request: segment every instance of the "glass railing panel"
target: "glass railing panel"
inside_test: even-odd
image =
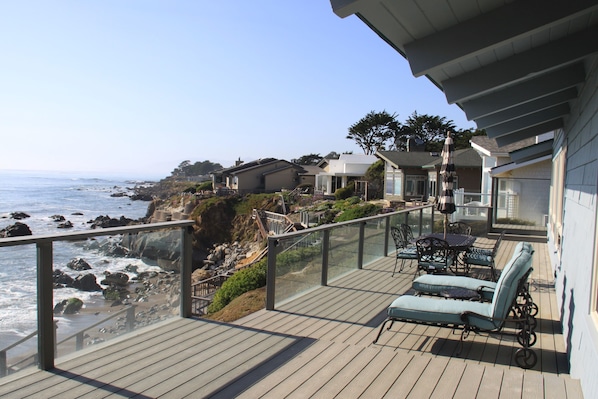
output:
[[[37,262],[35,245],[22,245],[24,246],[6,247],[0,247],[0,378],[15,371],[34,366],[37,355]]]
[[[52,287],[51,307],[42,306],[41,312],[47,307],[53,321],[55,335],[54,356],[58,358],[87,347],[110,340],[137,329],[180,315],[181,303],[182,234],[180,228],[163,228],[159,230],[119,234],[116,229],[103,235],[99,231],[52,236],[40,240],[37,244],[0,246],[0,289],[5,290],[0,297],[1,326],[0,333],[0,370],[5,375],[24,368],[37,365],[38,353],[38,296],[43,290],[38,290],[38,283],[45,287]],[[52,272],[48,280],[38,281],[38,264],[51,266]],[[44,251],[37,251],[39,243],[43,243]],[[18,262],[17,268],[10,269],[11,263]],[[20,285],[16,286],[12,281],[19,278]],[[26,241],[38,241],[34,236]],[[144,228],[131,227],[136,231]]]
[[[107,341],[131,331],[178,315],[180,300],[181,234],[179,229],[164,230],[95,237],[86,241],[54,243],[54,277],[62,279],[62,288],[54,290],[54,318],[56,323],[57,357],[61,357],[81,348]]]
[[[407,222],[411,228],[411,229],[415,239],[424,233],[420,234],[420,210],[414,210],[416,211],[411,211],[408,213]]]
[[[358,268],[359,236],[359,223],[353,224],[347,224],[334,227],[330,230],[330,242],[329,240],[330,249],[328,257],[328,282]]]
[[[433,219],[433,207],[427,207],[423,209],[422,210],[422,235],[430,234],[434,232]]]
[[[364,234],[363,257],[363,264],[364,266],[377,260],[384,256],[384,242],[386,237],[385,232],[386,223],[384,218],[379,218],[375,219],[369,219],[364,222]]]
[[[321,285],[322,263],[323,231],[318,231],[292,237],[279,239],[277,243],[275,293],[276,303],[283,302],[309,290]]]

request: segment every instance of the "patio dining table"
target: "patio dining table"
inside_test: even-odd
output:
[[[462,260],[462,254],[466,251],[477,241],[475,236],[460,234],[455,234],[434,233],[421,236],[420,238],[428,237],[432,237],[446,241],[450,249],[453,253],[453,263],[451,271],[459,275],[459,268],[462,267],[462,273],[466,274],[466,267]]]

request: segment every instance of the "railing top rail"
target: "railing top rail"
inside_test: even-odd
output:
[[[183,220],[181,221],[175,221],[135,225],[118,227],[102,228],[90,230],[63,233],[47,235],[36,235],[4,238],[0,238],[0,247],[7,247],[11,246],[35,244],[42,242],[69,241],[83,240],[88,238],[100,236],[133,233],[148,231],[152,231],[169,228],[184,228],[195,224],[195,220]]]
[[[320,231],[329,230],[342,226],[353,225],[353,224],[366,222],[372,220],[387,218],[394,215],[417,211],[428,208],[435,208],[436,204],[427,204],[429,205],[417,206],[401,210],[394,212],[381,214],[377,215],[348,221],[322,225],[308,229],[308,231],[304,230],[295,231],[271,236],[268,238],[272,239],[289,238],[295,236],[305,235],[307,233],[314,233]]]

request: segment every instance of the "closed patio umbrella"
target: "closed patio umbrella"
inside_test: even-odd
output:
[[[448,223],[448,215],[454,213],[456,209],[454,201],[453,186],[455,171],[455,167],[453,159],[454,155],[454,148],[453,141],[451,137],[451,132],[449,131],[445,140],[442,152],[442,164],[440,173],[442,177],[442,191],[439,197],[437,208],[439,212],[445,215],[444,220],[444,237],[446,238],[447,227]]]

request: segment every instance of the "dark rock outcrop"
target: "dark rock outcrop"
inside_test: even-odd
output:
[[[72,228],[74,227],[72,223],[73,222],[67,221],[63,223],[61,223],[56,227],[59,228],[65,229],[68,228]]]
[[[72,287],[74,279],[67,274],[56,268],[53,272],[53,280],[54,288]]]
[[[12,219],[19,220],[25,219],[30,217],[31,216],[23,212],[12,212],[10,215]]]
[[[64,306],[63,310],[63,314],[74,314],[78,312],[79,312],[83,305],[83,301],[78,298],[69,298]]]
[[[136,223],[133,219],[125,218],[127,217],[122,216],[118,219],[112,218],[107,215],[105,216],[98,216],[95,220],[91,220],[88,222],[91,226],[89,227],[93,229],[100,227],[100,228],[119,227],[125,226]]]
[[[71,260],[67,263],[67,267],[73,270],[78,271],[89,270],[92,268],[90,264],[88,262],[81,258],[76,258]]]
[[[0,238],[2,238],[24,236],[32,235],[30,228],[25,224],[20,222],[16,222],[15,224],[7,226],[5,229],[0,230]]]
[[[73,287],[82,291],[93,292],[98,291],[102,291],[101,285],[97,285],[96,276],[92,274],[83,274],[85,275],[80,275],[75,278],[72,285]]]
[[[105,277],[101,282],[101,284],[106,285],[111,285],[118,286],[122,287],[127,285],[129,281],[129,277],[127,274],[119,272],[112,273],[108,272],[105,272]]]

